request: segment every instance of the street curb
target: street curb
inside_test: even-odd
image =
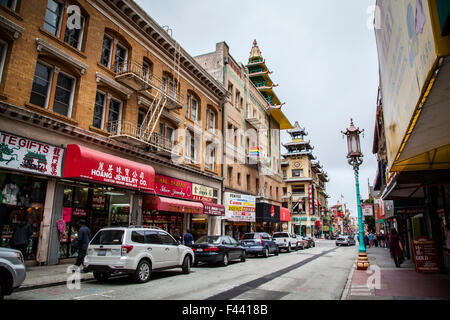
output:
[[[350,272],[345,286],[340,300],[347,300],[350,287],[351,282],[354,272],[356,268],[356,264],[353,264]]]
[[[22,286],[21,286],[13,291],[15,292],[28,291],[33,290],[51,287],[58,286],[62,285],[67,284],[67,280],[65,281],[61,281],[49,283],[37,284]],[[86,278],[80,279],[80,282],[85,282],[95,280],[95,278],[93,277],[88,277]]]

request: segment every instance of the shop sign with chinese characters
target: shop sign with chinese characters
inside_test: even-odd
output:
[[[213,188],[212,188],[205,186],[196,184],[192,184],[192,200],[194,200],[213,203]]]
[[[0,131],[0,166],[9,169],[14,169],[27,172],[39,174],[56,177],[61,177],[62,160],[64,153],[64,149],[41,142]]]

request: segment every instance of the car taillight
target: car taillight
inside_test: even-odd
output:
[[[198,250],[197,249],[193,247],[191,249],[194,251]]]
[[[242,235],[240,239],[241,241],[243,239],[244,235]]]
[[[203,251],[209,252],[210,251],[214,252],[219,251],[219,248],[217,247],[207,247],[206,249],[205,247]]]
[[[128,254],[133,248],[133,246],[129,245],[122,245],[122,254]]]

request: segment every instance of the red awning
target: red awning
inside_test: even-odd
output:
[[[74,144],[68,144],[65,155],[64,171],[63,178],[77,178],[87,180],[92,180],[113,185],[147,191],[154,191],[155,181],[155,172],[153,167],[98,151],[85,147]]]
[[[281,207],[280,210],[280,221],[282,221],[286,222],[291,221],[291,217],[290,210],[286,208]]]
[[[146,210],[154,210],[164,212],[175,212],[180,213],[199,214],[203,214],[204,212],[203,208],[203,204],[199,202],[188,201],[182,200],[163,197],[153,196],[147,196],[144,202],[147,206]]]
[[[223,205],[205,202],[202,202],[202,203],[204,207],[204,214],[206,214],[216,216],[224,216],[225,214],[225,208]]]

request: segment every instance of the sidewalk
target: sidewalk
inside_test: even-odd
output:
[[[68,263],[66,264],[61,264],[50,266],[27,266],[27,271],[25,280],[23,283],[16,291],[20,291],[27,290],[34,288],[50,286],[59,285],[67,283],[68,278],[71,274],[66,271],[72,264]],[[82,281],[93,279],[93,272],[89,273],[80,273],[80,277]]]
[[[356,270],[356,263],[354,265],[342,297],[343,300],[423,300],[450,299],[450,275],[446,275],[434,273],[416,273],[413,259],[404,261],[400,268],[396,268],[394,262],[389,253],[389,249],[373,247],[367,249],[367,253],[371,267],[379,267],[379,288],[368,288],[367,281],[374,273],[374,271],[367,272],[360,270]]]

